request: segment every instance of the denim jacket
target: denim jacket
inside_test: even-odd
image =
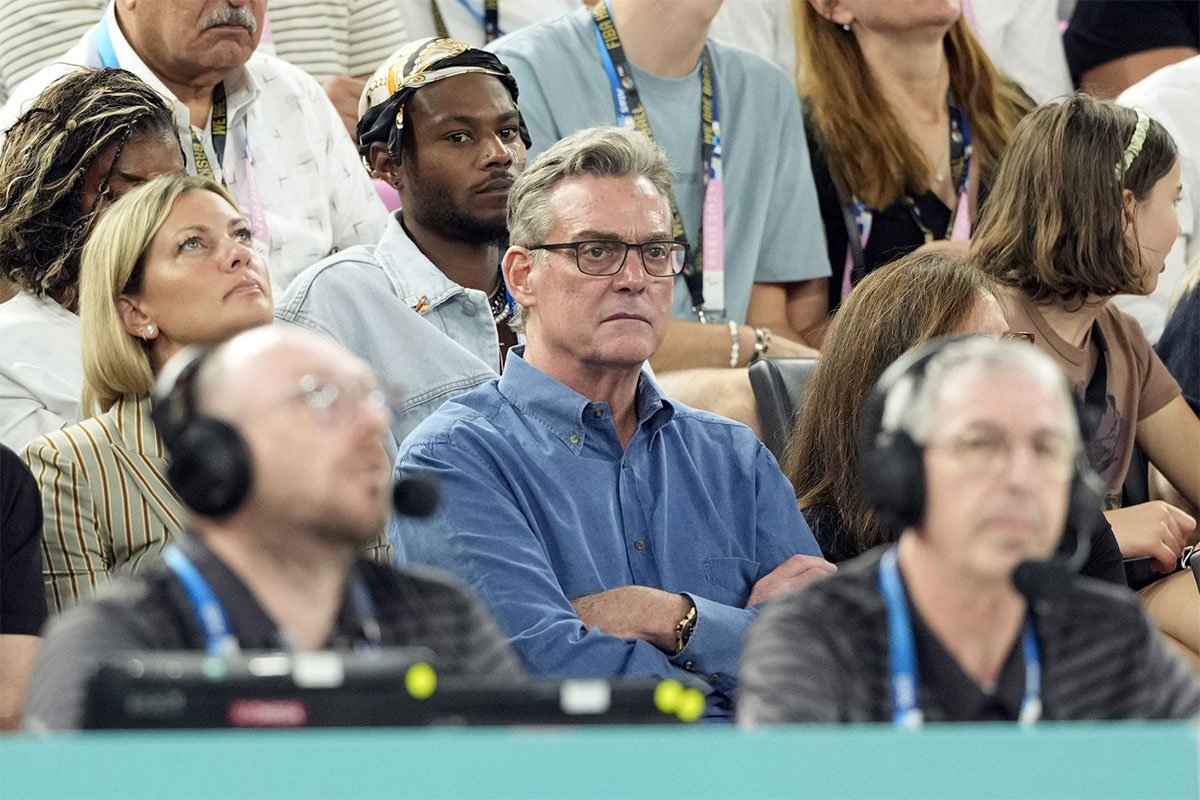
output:
[[[393,214],[379,244],[355,246],[329,256],[300,274],[276,302],[276,318],[329,336],[369,363],[385,387],[400,398],[392,404],[391,453],[411,430],[447,400],[497,377],[499,362],[498,338],[485,293],[456,285],[421,253]]]

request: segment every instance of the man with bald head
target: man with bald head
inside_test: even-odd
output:
[[[79,726],[89,663],[121,652],[155,650],[205,650],[214,654],[251,650],[335,650],[416,645],[433,649],[444,671],[510,678],[521,674],[516,658],[487,612],[452,577],[429,569],[396,570],[361,558],[360,552],[383,528],[391,494],[390,467],[383,445],[389,414],[367,365],[327,339],[286,325],[251,330],[210,351],[181,355],[164,369],[156,402],[156,421],[170,455],[170,482],[191,509],[187,532],[164,548],[162,564],[134,578],[114,583],[109,592],[57,619],[50,629],[34,674],[25,710],[27,727],[68,728]],[[225,624],[212,628],[192,601],[197,579],[224,611]]]

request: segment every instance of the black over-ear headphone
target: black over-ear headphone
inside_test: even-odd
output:
[[[196,402],[196,378],[213,348],[190,349],[174,356],[164,368],[157,381],[152,416],[169,456],[167,475],[171,485],[184,503],[195,512],[207,517],[218,518],[229,515],[243,503],[249,492],[253,473],[249,450],[242,436],[227,422],[198,412]]]
[[[920,523],[925,509],[926,487],[922,446],[903,428],[884,430],[883,419],[889,396],[904,387],[910,402],[920,394],[931,362],[946,350],[977,338],[972,335],[954,335],[932,339],[907,352],[885,370],[865,400],[860,417],[859,446],[860,483],[864,501],[878,516],[885,526],[896,534]],[[1089,535],[1077,529],[1100,508],[1102,488],[1081,447],[1077,454],[1070,489],[1067,530],[1060,551],[1069,553],[1069,563],[1076,570],[1086,559],[1090,545]],[[1074,410],[1081,429],[1081,442],[1088,442],[1087,417],[1077,397]]]

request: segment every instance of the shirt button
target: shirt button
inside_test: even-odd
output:
[[[710,677],[710,681],[716,682],[720,677],[719,673],[713,673]]]
[[[689,660],[684,663],[684,668],[689,671],[692,671],[694,667],[694,661]]]
[[[579,443],[579,436],[575,434],[571,434],[569,438],[570,443],[574,445]]]
[[[475,303],[469,300],[462,301],[461,308],[462,312],[465,316],[472,317],[476,315],[478,309]]]
[[[604,414],[603,409],[597,407],[594,411],[594,416],[597,418],[602,418]]]
[[[639,552],[645,548],[645,544],[643,540],[639,539],[634,542],[635,550],[636,548]]]
[[[621,467],[622,469],[626,469],[627,467],[627,462],[623,461],[622,462]]]

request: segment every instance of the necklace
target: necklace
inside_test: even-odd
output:
[[[504,281],[502,272],[498,272],[496,288],[489,295],[489,303],[494,322],[498,324],[509,321],[515,314],[514,304],[508,294]]]

